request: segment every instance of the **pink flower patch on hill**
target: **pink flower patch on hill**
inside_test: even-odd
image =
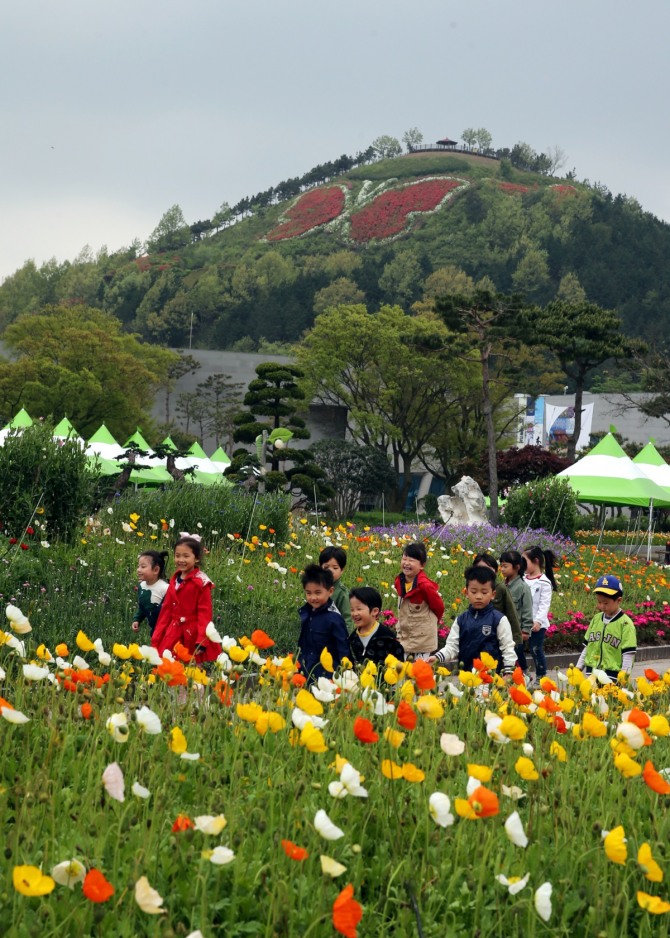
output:
[[[459,180],[445,178],[427,180],[382,193],[361,210],[351,215],[351,238],[360,242],[372,239],[384,239],[400,233],[406,226],[410,215],[434,210],[453,191],[464,184]]]
[[[315,189],[301,196],[287,211],[283,216],[285,220],[278,225],[267,234],[267,241],[277,241],[296,237],[331,221],[341,214],[345,203],[345,194],[338,185],[325,188]]]

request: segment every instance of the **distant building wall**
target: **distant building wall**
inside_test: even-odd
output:
[[[178,426],[185,430],[185,421],[181,419],[176,409],[180,393],[191,393],[210,376],[221,373],[227,375],[231,381],[242,385],[240,400],[250,383],[257,376],[255,370],[258,365],[264,362],[292,363],[288,356],[238,352],[191,349],[187,350],[175,350],[191,356],[201,364],[198,370],[179,379],[170,397],[170,418]],[[346,434],[346,408],[311,403],[305,418],[311,437],[309,441],[296,441],[297,446],[304,446],[322,439],[344,439]],[[160,391],[153,403],[152,416],[158,423],[164,423],[166,419],[165,392]],[[210,453],[217,447],[214,438],[206,436],[201,442],[206,452]],[[190,431],[197,434],[197,429],[191,425]]]

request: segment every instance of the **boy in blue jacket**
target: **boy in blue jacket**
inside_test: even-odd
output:
[[[466,591],[469,607],[456,618],[451,628],[445,646],[427,661],[443,664],[449,659],[457,659],[465,670],[471,670],[475,658],[486,652],[496,659],[503,674],[511,674],[515,667],[517,659],[514,640],[509,620],[493,606],[495,591],[495,573],[488,566],[473,566],[465,570]]]
[[[301,625],[299,640],[298,660],[303,673],[310,683],[321,676],[332,677],[332,672],[326,671],[320,661],[320,656],[325,648],[330,652],[335,670],[339,667],[343,659],[351,656],[349,641],[344,619],[332,600],[334,589],[334,582],[332,572],[316,564],[307,566],[302,576],[302,584],[305,591],[305,603],[299,610]]]

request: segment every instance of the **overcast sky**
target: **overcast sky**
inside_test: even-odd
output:
[[[0,14],[2,81],[0,280],[28,260],[74,259],[84,245],[113,251],[149,235],[167,208],[178,202],[188,222],[210,217],[223,201],[233,202],[344,153],[355,154],[382,133],[397,136],[416,125],[429,143],[446,135],[458,140],[465,127],[486,127],[501,148],[523,140],[539,151],[559,144],[580,180],[586,178],[637,198],[644,209],[670,222],[670,190],[667,167],[670,139],[666,100],[669,67],[670,3],[666,0],[564,0],[559,4],[534,0],[403,0],[282,0],[131,0],[4,0]]]

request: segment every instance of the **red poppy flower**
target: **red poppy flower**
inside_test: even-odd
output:
[[[306,678],[302,674],[296,673],[291,677],[291,682],[294,687],[304,687],[307,682]]]
[[[333,903],[332,920],[335,930],[346,938],[357,938],[357,925],[361,920],[363,912],[361,905],[353,898],[353,885],[348,884],[340,893]]]
[[[31,527],[31,526],[27,526],[29,527],[26,527],[25,532],[29,536],[34,534],[35,532],[34,528]]]
[[[233,701],[233,691],[229,683],[224,680],[219,680],[214,687],[215,692],[223,705],[227,706],[231,706]]]
[[[23,542],[22,542],[20,546],[22,550],[27,550],[29,549],[29,545]]]
[[[523,672],[520,666],[517,665],[512,675],[512,679],[513,683],[519,686],[525,686],[525,680]]]
[[[650,716],[637,708],[633,708],[628,714],[626,718],[627,721],[632,723],[641,729],[644,729],[650,725]]]
[[[509,694],[516,704],[520,706],[526,706],[533,702],[532,695],[527,691],[525,687],[520,685],[518,686],[510,686]]]
[[[185,831],[195,827],[194,823],[187,815],[179,814],[174,822],[172,826],[172,831],[176,833]]]
[[[263,630],[257,629],[252,632],[251,637],[251,641],[256,648],[260,650],[268,649],[276,644]]]
[[[355,735],[359,741],[367,744],[376,743],[379,739],[378,734],[374,731],[373,724],[367,718],[361,717],[357,717],[354,722],[353,729]]]
[[[553,724],[556,729],[558,733],[563,734],[567,732],[567,727],[566,723],[564,719],[560,714],[556,714],[553,719]]]
[[[114,888],[99,870],[93,868],[87,872],[82,885],[83,894],[91,901],[97,903],[102,903],[108,901],[115,892]]]
[[[418,689],[423,690],[433,689],[435,686],[435,679],[432,667],[423,660],[419,659],[412,663],[412,675]]]
[[[397,721],[404,729],[411,730],[415,728],[417,722],[418,716],[410,704],[403,700],[398,706],[396,714]]]
[[[644,675],[649,681],[653,682],[661,680],[660,674],[654,670],[650,668],[644,669]]]
[[[284,851],[289,858],[296,861],[303,861],[308,858],[309,854],[308,851],[303,848],[298,846],[290,840],[282,839],[281,841],[281,845]]]

